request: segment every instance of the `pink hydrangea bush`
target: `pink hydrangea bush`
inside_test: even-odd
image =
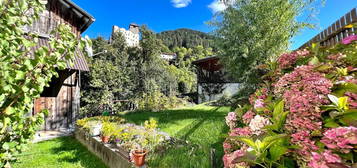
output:
[[[287,128],[294,132],[300,130],[314,130],[321,129],[321,115],[322,111],[317,108],[320,106],[329,103],[327,96],[331,91],[333,85],[331,81],[326,78],[320,73],[315,71],[314,66],[308,65],[298,67],[292,72],[284,75],[275,85],[274,93],[277,95],[282,95],[290,112],[290,114],[287,119]]]
[[[277,62],[279,63],[279,67],[282,69],[284,69],[292,67],[296,62],[298,58],[306,57],[306,56],[310,55],[310,52],[308,50],[304,49],[305,50],[300,50],[289,53],[285,53],[280,56]]]
[[[348,168],[357,166],[357,157],[352,158],[349,156],[357,156],[357,130],[356,126],[357,120],[352,118],[347,118],[349,122],[343,122],[338,120],[346,114],[329,109],[321,108],[334,104],[327,96],[331,94],[337,97],[346,96],[348,108],[344,112],[350,114],[355,113],[357,106],[357,95],[356,90],[350,89],[357,87],[356,68],[352,62],[348,62],[351,52],[342,52],[344,47],[356,48],[357,44],[352,41],[357,41],[357,35],[343,40],[342,50],[333,49],[326,52],[326,56],[318,57],[314,53],[307,50],[294,51],[294,52],[283,54],[277,59],[278,69],[272,69],[269,75],[274,74],[271,78],[266,78],[262,88],[258,89],[249,98],[249,108],[242,108],[237,111],[244,111],[244,113],[239,113],[240,118],[235,114],[230,114],[226,117],[227,125],[230,127],[229,136],[223,145],[225,154],[223,158],[225,168],[238,167],[253,167],[257,165],[252,162],[241,161],[243,159],[251,158],[251,142],[247,144],[229,137],[242,137],[260,143],[265,137],[278,134],[287,137],[279,146],[283,146],[287,148],[285,153],[282,154],[280,159],[272,163],[265,163],[268,159],[255,158],[251,161],[257,162],[261,165],[270,165],[279,166],[278,162],[283,160],[282,158],[294,160],[294,167],[327,168]],[[275,108],[280,102],[284,102],[283,106],[278,116]],[[307,60],[305,65],[296,66],[296,64],[302,64]],[[270,154],[265,154],[264,157],[270,157]],[[297,63],[301,57],[304,60]],[[347,84],[351,88],[346,89]],[[310,59],[315,61],[309,62]]]

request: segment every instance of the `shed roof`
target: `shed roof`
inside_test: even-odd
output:
[[[192,64],[193,64],[200,67],[205,70],[210,71],[216,71],[221,70],[223,66],[219,63],[219,57],[217,56],[208,56],[210,57],[206,57],[192,62]]]
[[[80,31],[83,32],[95,21],[95,19],[92,15],[87,12],[70,0],[58,0],[62,5],[72,11],[76,16],[84,21],[82,26],[80,27]]]
[[[73,64],[67,63],[67,69],[70,69],[84,71],[89,71],[89,67],[85,59],[84,55],[81,51],[77,50],[75,54],[75,57],[73,61]],[[38,38],[38,46],[37,46],[32,49],[33,51],[33,52],[39,48],[39,47],[44,46],[50,47],[49,43],[47,38]]]

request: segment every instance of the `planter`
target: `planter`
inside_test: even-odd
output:
[[[101,136],[101,139],[103,143],[108,143],[109,141],[110,136]]]
[[[134,161],[135,165],[139,167],[144,165],[145,163],[145,157],[147,153],[147,151],[143,150],[134,150],[132,153],[132,158],[133,156],[132,160]]]
[[[90,128],[90,135],[93,136],[99,136],[101,132],[102,126],[102,124],[97,124],[99,125],[95,125],[91,127]]]

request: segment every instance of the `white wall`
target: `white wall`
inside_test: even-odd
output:
[[[240,84],[238,83],[225,83],[222,88],[224,88],[223,92],[218,94],[214,94],[210,96],[210,95],[206,93],[202,93],[204,92],[204,90],[201,84],[198,84],[198,103],[202,103],[204,102],[216,100],[220,99],[223,95],[230,96],[228,97],[232,96],[238,92]]]

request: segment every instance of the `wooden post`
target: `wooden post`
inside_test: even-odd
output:
[[[211,148],[210,153],[211,167],[213,168],[217,168],[216,159],[216,155],[215,157],[216,153],[215,155],[216,152],[214,148]]]

